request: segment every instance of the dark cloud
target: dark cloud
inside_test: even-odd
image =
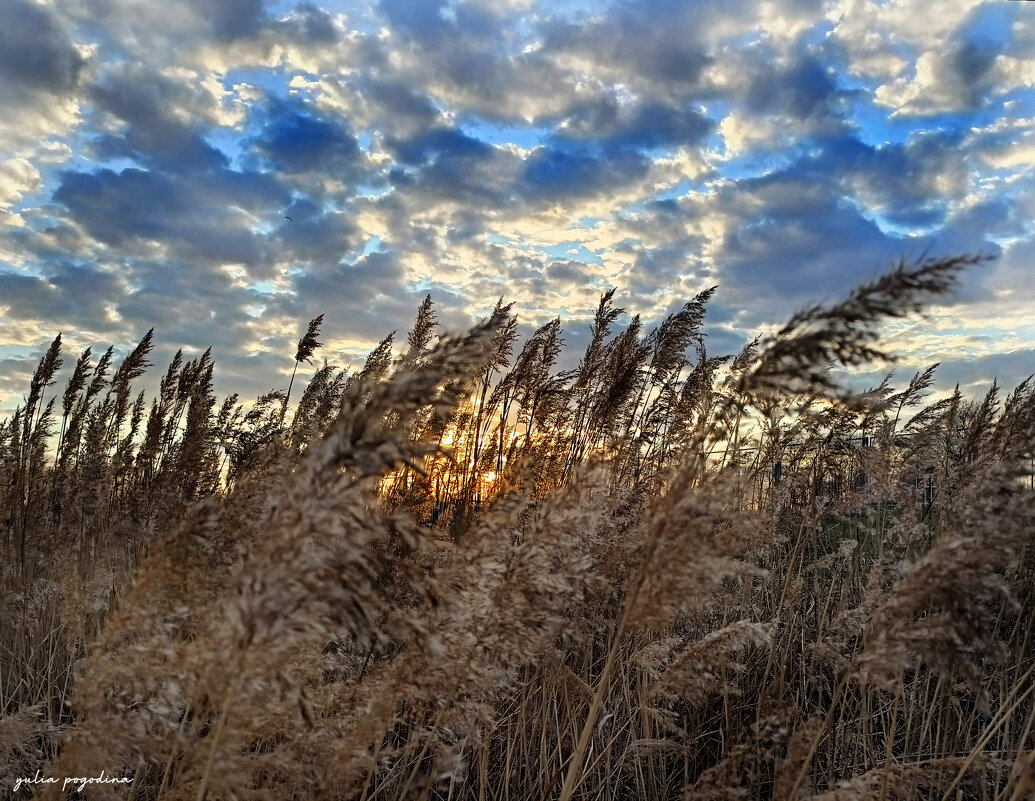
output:
[[[398,37],[404,48],[420,54],[417,59],[422,79],[443,80],[483,95],[503,91],[516,73],[514,40],[506,26],[501,25],[499,17],[483,7],[470,3],[448,3],[443,0],[429,0],[425,2],[411,2],[407,0],[381,0],[375,7],[394,35]]]
[[[854,133],[843,132],[813,136],[808,151],[763,180],[742,182],[743,186],[768,194],[788,180],[807,190],[796,197],[782,198],[784,213],[799,214],[806,212],[816,194],[815,188],[820,187],[858,203],[863,209],[879,214],[890,222],[905,227],[920,227],[938,224],[944,220],[948,205],[954,199],[953,192],[966,192],[966,167],[961,163],[959,150],[962,134],[952,131],[936,131],[919,134],[905,143],[874,146],[861,141]]]
[[[399,164],[388,172],[388,179],[400,196],[399,210],[407,215],[437,200],[447,200],[458,203],[469,203],[473,209],[506,207],[512,200],[514,179],[520,167],[519,157],[503,148],[496,147],[454,128],[435,127],[407,140],[388,140],[385,145],[395,156]]]
[[[67,32],[50,7],[28,0],[0,0],[0,81],[6,84],[57,93],[68,93],[76,87],[85,62],[76,49]]]
[[[432,124],[440,114],[428,96],[404,82],[397,80],[385,80],[371,76],[362,78],[357,83],[357,88],[364,99],[375,106],[377,112],[390,120],[401,116],[426,125]]]
[[[340,33],[330,12],[306,2],[297,5],[289,18],[272,22],[271,27],[279,33],[294,41],[302,41],[315,45],[328,45],[336,43],[340,38]]]
[[[558,131],[560,138],[593,142],[607,148],[651,148],[699,144],[714,128],[713,122],[697,108],[679,107],[659,101],[643,101],[620,105],[613,96],[605,96],[574,106]]]
[[[914,249],[911,244],[883,233],[878,226],[851,207],[831,202],[821,216],[800,219],[782,215],[774,208],[771,215],[764,212],[757,221],[738,226],[725,237],[720,260],[720,280],[737,288],[742,299],[758,307],[781,302],[785,311],[790,304],[800,304],[812,299],[835,298],[845,293],[862,281],[873,277],[885,269],[906,251]]]
[[[121,332],[118,317],[114,309],[127,290],[124,280],[111,271],[101,269],[95,265],[62,263],[51,266],[47,275],[24,275],[0,270],[0,307],[6,307],[5,317],[18,321],[44,321],[54,334],[61,330],[72,332],[88,330],[118,336]]]
[[[569,260],[551,262],[546,271],[546,276],[551,282],[562,285],[574,286],[587,284],[593,279],[593,267],[580,262]]]
[[[33,356],[25,359],[17,358],[6,358],[0,359],[0,402],[6,410],[13,412],[15,407],[25,403],[27,389],[34,371],[43,352],[38,356]]]
[[[920,256],[921,244],[885,232],[856,205],[843,199],[836,176],[817,181],[812,173],[795,165],[765,177],[726,184],[711,197],[689,204],[689,215],[719,215],[724,221],[725,232],[713,256],[716,282],[720,285],[723,301],[739,308],[736,323],[751,330],[766,322],[779,321],[805,303],[839,298],[860,282],[871,279],[902,257]],[[657,278],[652,284],[663,285]]]
[[[132,287],[118,298],[114,305],[124,330],[137,337],[153,325],[160,341],[167,345],[179,345],[199,350],[211,346],[220,346],[223,353],[246,349],[255,338],[253,329],[256,323],[244,310],[251,305],[263,302],[263,296],[253,289],[240,286],[226,272],[214,270],[198,263],[167,259],[162,261],[142,260],[127,261],[121,268],[132,277]]]
[[[257,274],[262,274],[271,264],[262,235],[253,230],[253,213],[272,214],[288,204],[289,196],[270,177],[219,170],[189,181],[158,172],[130,168],[117,172],[105,169],[90,173],[70,171],[64,173],[54,197],[91,236],[111,247],[139,250],[138,245],[147,240],[160,242],[169,248],[171,256],[187,259],[198,259],[210,264],[244,264]]]
[[[967,41],[960,44],[952,54],[951,62],[962,85],[968,89],[967,105],[976,105],[980,98],[979,85],[981,80],[987,75],[993,65],[999,49],[991,46],[987,42],[977,41]]]
[[[961,102],[968,108],[977,108],[985,103],[993,80],[992,71],[996,58],[1008,48],[1009,36],[1005,34],[1009,27],[1003,11],[988,4],[984,4],[975,8],[959,28],[949,45],[949,66],[952,72],[952,82],[959,93]]]
[[[159,6],[152,7],[130,0],[80,0],[65,4],[66,11],[77,19],[88,23],[96,36],[110,49],[138,55],[147,60],[157,57],[169,57],[178,50],[181,57],[187,53],[181,51],[207,41],[225,45],[257,37],[271,22],[264,0],[166,0]]]
[[[901,259],[979,252],[994,256],[1000,249],[990,237],[1020,232],[1010,204],[993,201],[950,213],[944,184],[959,162],[958,135],[924,135],[903,145],[874,148],[848,136],[822,140],[823,148],[763,177],[725,184],[714,196],[690,207],[693,213],[721,214],[727,231],[714,258],[723,292],[743,307],[737,323],[750,327],[766,320],[781,319],[789,311],[808,302],[841,297],[860,282],[868,280]],[[965,276],[953,302],[973,302],[988,298],[987,273],[976,269]],[[918,238],[881,227],[888,220],[902,225],[937,224],[936,234]]]
[[[278,225],[277,232],[281,259],[307,263],[336,264],[359,244],[359,233],[349,213],[341,211],[328,211],[309,199],[298,198],[285,211],[285,217]]]
[[[379,11],[394,29],[408,38],[425,41],[441,40],[456,30],[456,24],[447,20],[444,14],[447,7],[445,0],[427,0],[427,2],[414,3],[407,0],[382,0],[376,5]]]
[[[678,0],[663,0],[656,3],[621,2],[614,5],[611,13],[600,17],[571,21],[561,20],[545,25],[545,49],[550,52],[577,54],[601,64],[651,81],[684,88],[696,84],[703,70],[712,60],[698,34],[706,26],[715,6],[710,3],[687,4]]]
[[[821,119],[837,116],[835,108],[844,97],[827,65],[814,57],[806,55],[798,55],[790,65],[774,69],[763,60],[759,64],[760,69],[749,85],[746,94],[746,108],[755,113],[787,115],[800,120]]]
[[[264,156],[275,170],[288,174],[307,173],[318,171],[331,175],[354,177],[356,167],[363,158],[356,139],[341,120],[328,119],[304,109],[292,107],[283,103],[274,103],[270,111],[269,120],[254,143],[255,149]]]
[[[326,298],[338,296],[349,297],[361,305],[381,294],[390,294],[399,289],[403,279],[402,269],[395,253],[375,251],[352,263],[343,263],[303,272],[294,279],[294,287],[298,294],[305,298]]]
[[[525,196],[530,200],[538,202],[551,202],[595,195],[607,191],[613,191],[645,176],[650,168],[650,160],[641,154],[630,150],[619,150],[602,156],[581,148],[552,145],[537,148],[526,161],[522,182]]]
[[[974,395],[990,386],[992,379],[996,379],[1000,387],[1007,392],[1027,378],[1035,373],[1035,348],[1021,348],[1007,352],[987,354],[968,358],[950,357],[941,362],[936,373],[936,385],[945,391],[959,384],[967,395]]]
[[[408,288],[396,253],[374,251],[354,261],[304,271],[294,278],[292,297],[278,296],[276,305],[270,308],[291,318],[300,319],[310,314],[310,310],[331,311],[327,319],[338,316],[344,329],[353,337],[363,337],[375,343],[393,330],[402,330],[412,319],[413,313],[425,293]],[[334,312],[328,306],[343,298],[349,299],[347,305]]]
[[[125,123],[122,131],[97,135],[90,143],[91,152],[99,159],[129,159],[164,170],[177,172],[202,171],[229,166],[228,158],[204,139],[203,131],[215,110],[215,101],[209,94],[182,80],[174,80],[140,64],[120,64],[104,70],[89,91],[95,109],[112,115]]]
[[[91,235],[107,244],[117,246],[135,238],[158,239],[172,225],[180,225],[198,214],[191,207],[191,198],[169,178],[160,174],[138,169],[127,169],[117,173],[111,170],[103,170],[93,173],[68,172],[53,195],[56,201],[65,205],[74,218],[84,225]]]
[[[228,41],[255,34],[266,17],[265,0],[188,0],[189,5],[195,13],[198,19],[206,21],[214,35],[219,40]]]
[[[427,0],[418,4],[407,0],[380,0],[377,4],[377,10],[394,31],[406,39],[428,48],[442,51],[453,50],[462,58],[467,54],[477,52],[486,54],[506,40],[511,34],[499,13],[495,13],[488,7],[469,2],[449,2],[445,0]]]
[[[694,268],[699,266],[695,257],[702,243],[700,240],[684,237],[672,240],[663,245],[652,248],[634,247],[630,249],[634,259],[626,275],[626,289],[636,298],[651,298],[669,293],[678,287],[683,277],[693,274]]]
[[[456,129],[442,128],[435,128],[426,131],[417,136],[405,141],[389,141],[387,144],[401,162],[408,165],[417,166],[439,159],[481,157],[491,152],[492,147],[480,140],[469,136]]]

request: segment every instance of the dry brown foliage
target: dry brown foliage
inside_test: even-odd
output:
[[[929,403],[934,369],[922,370],[897,391],[890,377],[869,392],[850,393],[831,369],[890,357],[878,348],[881,321],[914,313],[939,296],[973,257],[902,264],[838,304],[807,309],[736,356],[707,355],[702,330],[709,289],[650,332],[637,320],[613,334],[622,312],[605,293],[577,369],[558,370],[564,334],[558,320],[543,326],[519,349],[513,311],[501,302],[487,321],[461,336],[439,336],[430,298],[421,305],[404,353],[393,359],[389,335],[352,376],[325,362],[291,408],[291,385],[245,405],[214,397],[212,355],[172,362],[150,407],[131,387],[147,366],[151,332],[119,366],[86,350],[72,366],[56,421],[54,385],[61,367],[60,337],[42,359],[23,407],[0,427],[0,468],[5,510],[0,616],[0,793],[15,797],[157,799],[743,799],[1018,799],[1031,797],[1035,676],[1033,569],[1035,393],[1027,381],[1001,401],[998,386],[974,402],[958,393]],[[35,777],[97,777],[102,773],[125,783],[87,783],[80,792],[23,781]],[[298,341],[291,381],[320,345],[321,314]]]

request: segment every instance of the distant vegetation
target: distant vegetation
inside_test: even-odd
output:
[[[328,363],[247,405],[214,396],[211,354],[187,360],[178,352],[153,399],[133,387],[149,365],[152,332],[120,363],[86,349],[63,389],[54,382],[64,357],[59,336],[41,361],[21,407],[0,428],[3,572],[0,592],[0,794],[7,798],[19,778],[113,775],[130,783],[87,785],[85,798],[184,799],[916,799],[1014,800],[1035,797],[1035,663],[1033,578],[1035,391],[1027,381],[1003,398],[995,384],[983,399],[929,398],[935,367],[858,395],[837,385],[829,368],[881,360],[880,323],[916,312],[945,291],[974,257],[904,263],[836,305],[809,308],[735,355],[709,354],[703,331],[710,289],[648,332],[637,317],[621,330],[613,292],[603,294],[578,368],[560,372],[563,330],[556,319],[520,343],[513,309],[502,304],[466,335],[440,337],[429,297],[403,345],[387,336],[353,374]],[[295,366],[316,361],[323,316],[311,321],[297,345]],[[61,797],[60,785],[30,785],[15,797]]]

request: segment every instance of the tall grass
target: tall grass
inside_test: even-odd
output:
[[[148,799],[959,799],[1021,799],[1034,793],[1035,654],[1030,466],[1035,440],[1035,388],[1027,381],[1004,398],[995,384],[983,399],[930,398],[933,366],[896,389],[890,376],[870,391],[853,394],[835,381],[829,367],[881,360],[880,325],[934,301],[975,257],[904,263],[835,305],[810,307],[736,355],[709,354],[704,329],[709,289],[650,331],[636,317],[621,331],[613,291],[602,296],[578,367],[558,370],[565,339],[556,319],[520,343],[513,308],[501,304],[470,333],[439,336],[430,298],[421,307],[401,355],[390,335],[353,374],[324,362],[292,406],[297,367],[318,349],[322,314],[302,333],[289,386],[244,404],[214,396],[212,355],[174,358],[151,400],[132,388],[149,364],[152,332],[119,364],[84,351],[63,390],[54,385],[62,360],[60,336],[40,362],[23,405],[0,428],[0,480],[5,502],[0,615],[0,794],[13,793],[18,778],[113,776],[127,783],[86,785],[83,797]],[[21,786],[19,796],[62,797],[60,783]]]

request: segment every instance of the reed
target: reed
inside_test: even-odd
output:
[[[14,785],[19,778],[109,775],[127,782],[86,784],[78,796],[102,799],[741,799],[1016,799],[1032,797],[1035,709],[1032,456],[1035,449],[1035,386],[1028,380],[1004,397],[995,383],[984,398],[931,398],[935,365],[897,386],[892,374],[868,392],[850,392],[830,369],[893,359],[880,348],[881,325],[934,303],[976,256],[900,264],[838,303],[804,309],[780,329],[727,356],[705,351],[708,288],[651,331],[603,294],[577,369],[560,371],[564,327],[553,319],[519,343],[515,312],[501,301],[485,321],[459,336],[440,333],[430,296],[421,305],[403,352],[393,356],[394,333],[353,373],[327,362],[315,366],[295,403],[291,388],[319,346],[323,314],[309,323],[297,345],[291,383],[248,404],[215,395],[213,355],[175,356],[151,400],[133,387],[148,365],[152,332],[120,363],[85,350],[60,388],[61,336],[41,360],[23,404],[0,428],[0,480],[4,502],[0,601],[0,786],[15,797],[74,797],[55,784]]]

